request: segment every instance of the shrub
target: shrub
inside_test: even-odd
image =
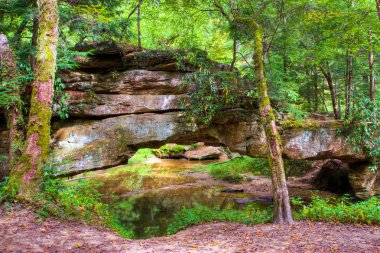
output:
[[[306,219],[316,221],[338,222],[347,223],[376,224],[380,224],[380,199],[376,198],[372,198],[368,200],[355,203],[350,203],[350,198],[346,196],[338,199],[333,198],[326,200],[327,199],[322,199],[317,196],[313,196],[311,203],[307,205],[302,205],[302,208],[299,212],[295,213],[295,217],[302,219]]]
[[[34,197],[34,205],[36,208],[40,217],[45,218],[51,216],[65,220],[80,221],[96,225],[107,226],[121,235],[129,238],[133,236],[133,233],[129,230],[123,227],[121,223],[113,213],[109,211],[109,206],[106,204],[100,201],[101,194],[96,189],[93,184],[83,181],[78,182],[75,186],[64,184],[63,180],[58,178],[53,177],[55,169],[50,166],[45,169],[41,193]]]

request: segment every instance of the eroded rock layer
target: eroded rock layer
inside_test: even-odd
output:
[[[264,133],[259,123],[258,113],[241,109],[232,109],[224,112],[208,127],[185,121],[180,105],[189,89],[181,85],[182,78],[190,73],[177,71],[177,65],[172,55],[162,51],[142,52],[126,52],[114,45],[103,45],[87,60],[79,59],[80,64],[77,70],[59,74],[66,86],[65,92],[71,96],[68,100],[71,118],[63,123],[56,124],[52,142],[53,148],[52,159],[59,164],[59,169],[64,173],[77,173],[82,171],[105,168],[126,162],[139,147],[152,147],[156,148],[165,143],[191,144],[199,141],[214,145],[227,145],[232,151],[257,157],[265,157],[267,153]],[[284,127],[280,130],[282,137],[285,157],[292,159],[338,159],[351,163],[366,161],[366,157],[353,151],[352,147],[336,131],[339,123],[332,121],[318,121],[313,126],[301,127]],[[351,173],[350,180],[354,190],[359,188],[360,196],[372,196],[380,192],[367,188],[377,184],[367,184],[363,181],[374,180]],[[223,70],[223,65],[214,65]]]

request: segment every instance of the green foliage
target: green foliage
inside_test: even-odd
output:
[[[269,164],[267,158],[254,158],[247,156],[241,156],[243,157],[238,157],[225,162],[219,163],[213,163],[194,169],[195,171],[200,170],[205,170],[209,172],[214,178],[220,179],[234,183],[240,183],[244,178],[243,174],[248,173],[255,175],[260,175],[269,177],[270,173]],[[301,175],[311,167],[312,162],[305,160],[284,160],[284,164],[287,176],[297,176]]]
[[[302,206],[301,210],[294,215],[300,219],[306,219],[316,221],[336,222],[347,223],[376,224],[380,224],[380,199],[376,198],[372,198],[368,200],[355,203],[350,203],[350,196],[345,196],[341,198],[336,199],[332,198],[328,200],[324,199],[314,196],[310,204],[304,205],[299,200],[293,201],[292,200],[293,204],[297,204]]]
[[[158,157],[169,157],[176,156],[180,154],[185,151],[185,147],[181,145],[173,144],[166,144],[157,149],[155,149],[152,151],[154,155],[155,155]]]
[[[222,163],[213,163],[200,167],[195,170],[206,170],[215,178],[225,180],[230,182],[237,183],[241,182],[244,178],[241,174],[247,173],[251,173],[255,175],[264,175],[269,176],[269,165],[266,158],[254,158],[247,156],[241,156],[243,157],[238,157]]]
[[[342,129],[340,132],[346,135],[346,140],[352,144],[353,144],[355,152],[363,152],[370,157],[373,164],[370,168],[374,171],[376,170],[379,163],[380,155],[380,127],[378,119],[380,111],[380,103],[377,101],[373,102],[365,98],[354,106],[350,115],[344,121]]]
[[[190,226],[204,223],[213,221],[228,222],[239,222],[251,225],[269,222],[271,219],[271,215],[266,211],[258,210],[253,207],[249,206],[242,210],[221,210],[218,208],[211,208],[200,206],[192,209],[183,209],[180,211],[175,213],[172,221],[169,225],[167,229],[167,234],[173,234],[177,232],[182,229],[186,228]]]
[[[233,85],[237,80],[236,73],[219,71],[213,67],[213,63],[208,58],[206,52],[196,49],[192,49],[185,55],[177,54],[175,57],[177,60],[180,69],[187,71],[195,68],[197,71],[187,75],[183,78],[183,86],[193,87],[192,88],[189,93],[189,98],[182,102],[182,107],[185,111],[185,116],[189,119],[195,118],[195,120],[204,124],[210,123],[214,117],[221,113],[225,109],[234,105],[236,97],[233,92]]]
[[[122,226],[120,222],[114,214],[109,211],[109,206],[101,202],[100,199],[101,195],[96,190],[95,186],[87,182],[81,181],[74,185],[70,185],[64,184],[63,180],[59,178],[54,178],[55,171],[54,167],[50,166],[45,169],[41,193],[35,196],[34,203],[38,211],[38,215],[43,218],[50,217],[54,217],[67,220],[81,221],[100,226],[104,225],[109,227],[124,237],[131,237],[133,236],[132,232]]]
[[[153,151],[152,149],[147,148],[144,148],[140,149],[135,153],[133,157],[132,157],[128,160],[128,164],[143,163],[147,161],[150,157],[154,156]]]
[[[9,178],[10,177],[5,177],[3,181],[0,182],[0,203],[1,203],[7,199],[8,197],[7,190],[7,186]]]

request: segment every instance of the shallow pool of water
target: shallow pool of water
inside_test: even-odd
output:
[[[254,195],[243,193],[222,193],[223,186],[180,186],[163,190],[153,191],[146,193],[123,197],[118,198],[111,203],[112,208],[126,227],[133,230],[136,238],[146,238],[166,235],[166,230],[173,217],[174,213],[184,208],[193,208],[199,206],[206,206],[211,208],[230,209],[241,209],[245,207],[245,204],[239,204],[234,201],[234,198],[240,198],[251,197]],[[259,209],[266,209],[271,204],[259,202],[253,204]]]

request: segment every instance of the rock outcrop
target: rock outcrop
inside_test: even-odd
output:
[[[113,44],[95,45],[95,54],[85,59],[78,58],[79,68],[72,72],[59,73],[66,86],[65,92],[71,96],[68,100],[71,119],[55,124],[52,142],[53,150],[52,160],[60,164],[59,169],[64,173],[77,173],[82,171],[105,168],[126,162],[139,147],[158,147],[167,143],[191,144],[200,141],[214,146],[226,145],[234,152],[257,157],[265,157],[267,153],[264,133],[259,123],[258,113],[237,108],[225,111],[209,125],[205,126],[186,121],[181,110],[180,102],[185,98],[190,87],[182,87],[181,80],[189,72],[179,72],[173,55],[164,51],[154,51],[136,52],[123,49]],[[339,159],[350,163],[366,161],[366,157],[353,151],[352,147],[336,131],[339,123],[335,121],[319,121],[311,126],[285,126],[281,130],[285,157],[292,159]],[[350,179],[354,189],[359,189],[365,181],[371,181],[351,174]],[[374,189],[366,197],[380,192]],[[223,70],[223,65],[214,64],[218,68]],[[79,50],[85,51],[89,48],[85,46]]]

